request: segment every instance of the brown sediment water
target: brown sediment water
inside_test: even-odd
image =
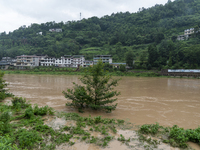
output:
[[[197,128],[200,124],[200,80],[196,79],[163,78],[127,77],[123,77],[119,84],[115,89],[121,92],[121,95],[119,96],[117,101],[118,105],[116,110],[109,114],[104,112],[98,111],[87,110],[80,116],[96,116],[100,115],[105,118],[114,118],[127,120],[134,124],[138,125],[147,124],[151,124],[157,122],[161,125],[170,126],[177,125],[184,128]],[[79,77],[81,76],[63,75],[31,75],[5,74],[4,79],[9,83],[8,87],[12,93],[16,96],[25,98],[33,104],[38,104],[39,106],[43,106],[47,105],[59,111],[72,112],[78,112],[75,109],[64,106],[67,100],[62,93],[62,91],[73,87],[72,81],[73,82],[80,84]]]

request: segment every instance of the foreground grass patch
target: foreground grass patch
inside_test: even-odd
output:
[[[186,129],[186,130],[175,125],[172,127],[165,127],[161,126],[157,123],[155,124],[151,124],[149,125],[147,124],[140,127],[138,132],[141,140],[148,141],[148,138],[146,138],[146,135],[150,135],[156,137],[160,137],[161,141],[165,143],[169,143],[171,146],[176,147],[184,148],[188,148],[188,144],[186,143],[190,142],[197,143],[199,146],[200,144],[200,127],[199,127],[196,129]]]

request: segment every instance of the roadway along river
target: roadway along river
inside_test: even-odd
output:
[[[200,80],[196,79],[163,78],[156,78],[122,77],[122,79],[119,83],[118,87],[114,88],[122,94],[119,96],[117,101],[118,105],[116,110],[111,113],[100,112],[92,111],[87,111],[80,116],[94,116],[101,115],[102,117],[113,118],[128,120],[133,123],[137,125],[148,124],[157,122],[161,125],[168,126],[177,125],[184,128],[197,128],[200,124]],[[62,93],[62,91],[68,88],[72,88],[72,82],[80,83],[79,76],[36,75],[11,75],[7,74],[3,76],[5,80],[10,83],[8,87],[13,94],[19,97],[23,97],[31,101],[32,105],[36,103],[40,106],[44,106],[47,105],[55,109],[60,111],[71,112],[77,112],[75,109],[64,106],[67,100]]]

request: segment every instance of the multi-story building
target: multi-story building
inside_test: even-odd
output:
[[[193,33],[194,35],[194,28],[192,28],[184,30],[184,35],[178,35],[177,40],[183,40],[187,39],[192,36]]]
[[[190,35],[194,33],[194,28],[189,28],[191,29],[184,30],[184,35]]]
[[[16,67],[19,69],[23,69],[27,67],[33,68],[34,67],[39,66],[40,60],[46,57],[46,56],[29,55],[20,55],[22,56],[17,56]]]
[[[53,57],[44,57],[40,59],[40,66],[51,66],[55,65],[55,58]]]
[[[65,56],[61,57],[63,63],[62,67],[71,67],[72,65],[72,60],[73,60],[71,55],[63,55]]]
[[[178,35],[177,40],[185,40],[186,36],[185,38],[185,35]]]
[[[15,58],[7,57],[2,57],[2,61],[7,61],[5,62],[9,63],[10,66],[15,66],[16,64],[16,59]]]
[[[85,57],[82,55],[74,55],[72,58],[71,63],[71,67],[75,67],[82,66],[83,68],[83,62],[85,61]]]
[[[12,67],[16,65],[16,59],[9,57],[2,57],[2,60],[0,62],[0,68],[2,69],[6,69],[11,66]]]
[[[93,59],[94,63],[94,64],[98,64],[97,63],[100,59],[103,63],[107,63],[111,64],[112,62],[112,56],[110,55],[95,55]]]
[[[62,57],[60,58],[55,58],[55,66],[62,67],[63,67],[63,64]]]
[[[83,67],[86,67],[93,66],[94,62],[93,61],[85,60],[83,63]]]
[[[83,62],[85,59],[83,55],[75,55],[73,56],[69,55],[65,55],[59,58],[47,57],[41,59],[40,62],[41,66],[51,66],[55,65],[53,66],[64,67],[74,67],[83,66]]]

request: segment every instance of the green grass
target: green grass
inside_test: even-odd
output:
[[[188,148],[188,142],[198,143],[196,144],[200,145],[200,127],[199,127],[195,129],[185,129],[181,128],[176,125],[175,125],[172,127],[165,127],[161,126],[158,123],[154,124],[147,124],[143,125],[139,128],[138,132],[140,136],[139,138],[140,140],[149,142],[150,143],[155,142],[157,141],[153,141],[146,136],[146,135],[150,135],[156,137],[162,136],[161,140],[162,142],[170,144],[173,147]],[[154,144],[156,143],[153,143]]]
[[[80,54],[92,54],[90,53],[94,54],[97,54],[102,52],[101,48],[99,47],[90,47],[88,48],[87,48],[80,50]]]
[[[0,148],[17,149],[38,149],[39,147],[42,149],[54,149],[61,144],[66,143],[71,146],[76,143],[70,140],[73,138],[90,143],[93,143],[99,146],[104,147],[108,145],[108,143],[114,138],[108,133],[111,132],[116,133],[116,126],[120,126],[125,125],[125,122],[122,120],[102,118],[101,116],[93,117],[82,117],[76,113],[72,113],[56,112],[51,108],[47,106],[42,107],[38,107],[38,105],[32,105],[27,102],[26,99],[15,97],[13,96],[12,105],[6,105],[0,102]],[[43,116],[59,117],[63,117],[67,120],[72,120],[76,122],[76,126],[62,126],[57,130],[56,130],[49,126],[44,124]],[[93,131],[99,132],[102,136],[101,138],[90,136]],[[67,131],[70,133],[63,133],[63,131]],[[88,130],[87,127],[88,127],[93,130]],[[49,143],[48,145],[45,143]]]
[[[45,74],[54,75],[84,75],[84,71],[71,72],[53,71],[37,71],[37,72],[30,70],[15,70],[11,71],[4,71],[5,74],[32,74],[47,75]],[[109,75],[118,76],[128,76],[143,77],[159,77],[160,75],[160,74],[152,72],[137,73],[129,72],[114,71],[112,72],[108,72]]]

